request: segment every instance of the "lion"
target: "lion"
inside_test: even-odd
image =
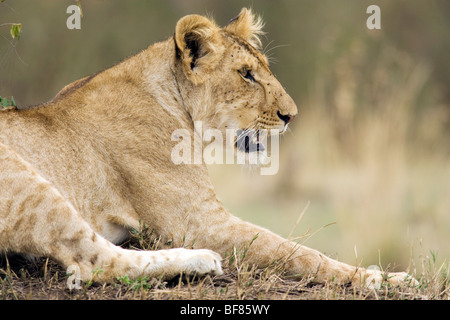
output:
[[[174,35],[105,70],[79,80],[65,87],[48,103],[20,110],[13,108],[0,112],[0,251],[52,257],[64,267],[78,270],[81,280],[91,280],[95,269],[95,281],[108,282],[124,275],[134,278],[144,276],[170,278],[181,274],[222,275],[221,257],[236,248],[247,247],[246,262],[263,269],[277,261],[283,263],[286,276],[302,278],[307,276],[320,283],[331,281],[359,285],[367,284],[367,278],[398,284],[413,279],[405,273],[391,273],[386,277],[381,272],[352,266],[330,258],[315,250],[285,239],[266,229],[239,219],[226,210],[215,193],[205,164],[175,164],[171,159],[171,152],[176,142],[170,137],[174,131],[181,128],[195,135],[194,122],[201,121],[205,127],[220,130],[278,130],[283,133],[297,114],[296,104],[269,69],[268,60],[261,50],[262,20],[245,8],[224,27],[220,27],[211,19],[198,15],[187,15],[177,22]],[[160,249],[148,251],[125,249],[120,246],[130,235],[130,231],[139,229],[143,223],[160,239]],[[251,153],[250,145],[263,147],[261,141],[253,138],[240,147],[236,138],[233,147],[242,153]]]

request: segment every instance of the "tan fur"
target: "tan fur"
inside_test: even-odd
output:
[[[244,10],[223,29],[209,19],[196,15],[186,16],[177,23],[174,37],[154,45],[111,68],[68,85],[51,102],[25,110],[11,109],[0,113],[0,250],[7,252],[12,251],[53,257],[66,267],[73,265],[80,267],[83,280],[92,277],[92,270],[101,269],[96,279],[106,282],[126,273],[132,278],[144,274],[171,277],[180,272],[221,274],[219,254],[231,253],[234,248],[246,247],[257,234],[245,257],[251,263],[264,267],[276,261],[284,261],[287,274],[298,276],[313,275],[318,283],[331,280],[361,284],[367,271],[335,261],[316,251],[286,240],[265,229],[240,220],[225,210],[216,196],[204,164],[174,164],[171,160],[171,151],[175,144],[170,138],[173,131],[182,128],[194,134],[194,121],[203,121],[206,127],[220,130],[253,128],[286,130],[286,124],[278,114],[292,118],[298,113],[295,104],[269,69],[266,57],[257,49],[262,23],[248,9]],[[122,242],[132,229],[138,229],[140,220],[161,238],[161,243],[177,247],[192,245],[199,250],[171,249],[150,252],[126,250],[113,244]],[[393,274],[388,281],[396,284],[405,278],[406,274]],[[246,80],[242,74],[250,69],[255,81]]]

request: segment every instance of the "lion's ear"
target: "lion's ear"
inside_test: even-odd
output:
[[[196,15],[189,15],[180,19],[176,25],[175,36],[175,41],[177,48],[177,53],[182,62],[183,69],[187,77],[195,84],[200,84],[208,77],[208,73],[214,69],[222,58],[224,50],[218,27],[210,20],[202,16]]]
[[[264,25],[261,17],[255,16],[250,9],[243,8],[237,17],[233,19],[225,26],[225,30],[239,36],[248,42],[254,47],[259,49],[261,46],[260,34],[261,35],[265,34],[262,29]]]

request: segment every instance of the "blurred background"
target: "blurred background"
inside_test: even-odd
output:
[[[268,228],[285,237],[298,238],[300,242],[345,262],[364,266],[379,264],[392,270],[415,269],[420,272],[425,258],[431,256],[442,262],[450,256],[450,2],[446,0],[399,0],[393,1],[335,0],[266,0],[250,1],[240,0],[216,1],[173,0],[161,1],[82,0],[83,17],[80,30],[68,30],[66,8],[75,1],[41,0],[37,1],[7,0],[0,3],[0,23],[23,23],[20,40],[11,38],[8,26],[0,27],[0,96],[13,97],[20,108],[50,100],[66,84],[106,68],[154,43],[172,37],[177,19],[187,14],[195,13],[213,16],[219,25],[224,25],[246,5],[264,18],[266,35],[263,39],[264,50],[270,58],[272,70],[299,106],[299,115],[282,138],[279,173],[273,176],[260,176],[259,172],[236,165],[211,166],[210,171],[218,194],[226,207],[237,216]],[[381,30],[368,30],[366,7],[375,3],[381,7]]]

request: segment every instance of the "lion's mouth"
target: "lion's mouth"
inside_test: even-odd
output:
[[[235,145],[237,149],[241,151],[246,153],[250,153],[260,151],[264,151],[265,147],[262,141],[264,137],[260,132],[251,130],[237,130],[237,137]]]

